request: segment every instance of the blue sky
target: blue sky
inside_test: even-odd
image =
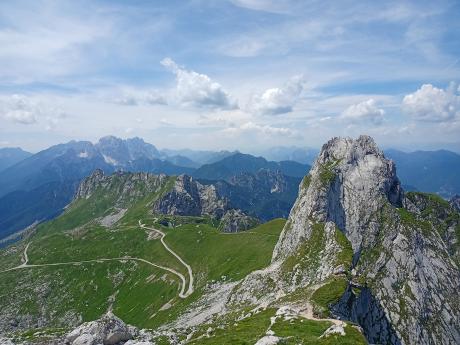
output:
[[[373,135],[381,146],[411,150],[445,148],[460,150],[460,3],[456,1],[339,1],[252,0],[136,1],[6,1],[0,2],[0,146],[19,146],[35,151],[57,143],[72,140],[94,140],[109,134],[125,137],[139,136],[159,147],[207,149],[238,149],[249,152],[273,146],[286,145],[317,147],[333,136],[356,136],[363,133]]]

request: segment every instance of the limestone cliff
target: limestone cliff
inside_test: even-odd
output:
[[[173,187],[154,204],[153,208],[154,212],[162,214],[186,216],[208,216],[221,221],[219,229],[224,232],[236,232],[248,229],[258,224],[258,220],[256,218],[246,215],[243,211],[233,208],[228,199],[220,194],[215,185],[211,184],[205,185],[197,181],[190,176],[186,175],[181,175],[176,178]]]
[[[460,340],[460,308],[458,294],[460,283],[458,252],[460,217],[456,210],[439,197],[420,193],[403,194],[394,163],[386,158],[369,136],[362,136],[355,140],[348,138],[334,138],[324,145],[310,173],[301,183],[298,198],[273,253],[272,264],[267,269],[252,273],[237,287],[228,300],[232,303],[265,301],[271,303],[301,287],[311,287],[344,282],[344,290],[340,299],[328,305],[331,316],[359,323],[370,343],[395,344],[458,344]]]

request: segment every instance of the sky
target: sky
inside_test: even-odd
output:
[[[367,1],[245,0],[92,1],[2,0],[0,4],[0,147],[17,146],[35,152],[54,144],[75,140],[97,141],[101,136],[112,135],[124,138],[138,136],[160,148],[225,149],[250,152],[276,146],[319,147],[333,136],[372,135],[380,146],[408,150],[445,148],[460,152],[460,1]]]

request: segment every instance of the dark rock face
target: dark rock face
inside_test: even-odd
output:
[[[243,172],[231,177],[226,181],[203,181],[202,183],[206,185],[211,184],[215,186],[219,195],[228,199],[234,208],[243,210],[246,213],[262,220],[266,221],[276,218],[287,218],[298,193],[298,188],[301,178],[286,176],[280,170],[261,169],[255,173]]]
[[[224,232],[234,232],[243,231],[255,226],[260,222],[257,219],[246,214],[242,210],[233,208],[228,199],[220,194],[217,187],[213,184],[204,185],[187,175],[182,175],[177,177],[172,190],[158,200],[154,205],[153,210],[158,213],[171,215],[190,216],[209,216],[216,219],[221,220],[219,229]]]
[[[187,216],[197,216],[208,215],[220,219],[229,208],[228,201],[229,200],[219,197],[213,185],[205,186],[198,182],[188,175],[180,175],[176,180],[173,189],[154,204],[154,211],[163,214]]]

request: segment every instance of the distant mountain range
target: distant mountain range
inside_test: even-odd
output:
[[[27,152],[23,150],[20,148],[1,148],[0,151],[0,171],[2,171],[11,166],[15,164],[32,155],[32,153]]]
[[[293,146],[285,147],[287,146],[278,146],[257,152],[258,155],[262,156],[268,160],[273,161],[295,161],[299,163],[312,165],[314,162],[320,150],[313,148],[304,148]]]
[[[194,177],[202,179],[217,180],[221,179],[225,180],[233,176],[244,172],[255,173],[262,169],[268,169],[274,171],[281,171],[284,175],[301,178],[309,171],[310,167],[311,166],[292,161],[284,161],[278,162],[268,161],[262,157],[255,157],[251,155],[239,153],[236,153],[217,162],[210,164],[206,164],[202,166],[193,173]]]
[[[385,151],[385,155],[396,163],[398,174],[406,190],[416,190],[426,192],[436,193],[446,198],[450,198],[456,194],[460,194],[460,154],[445,150],[431,151],[417,151],[409,153],[391,149]]]
[[[264,220],[287,215],[295,197],[300,178],[309,170],[309,166],[294,162],[270,162],[261,157],[256,157],[235,152],[223,151],[218,152],[185,150],[181,151],[165,150],[159,151],[155,146],[137,138],[123,140],[112,136],[101,138],[96,144],[86,141],[72,141],[68,143],[56,145],[32,155],[27,155],[21,160],[0,172],[0,239],[26,227],[36,221],[42,221],[57,216],[72,199],[81,180],[98,168],[108,174],[118,171],[161,173],[168,175],[188,174],[200,179],[212,181],[226,180],[227,188],[223,188],[227,197],[237,200],[237,205]],[[240,188],[236,182],[232,184],[230,180],[237,175],[246,173],[257,183],[253,186],[251,195],[259,195],[262,188],[265,196],[259,200],[251,199],[253,204],[245,204],[242,200],[250,200],[243,197],[245,188]],[[277,179],[287,180],[281,184],[286,185],[280,193],[271,194],[269,189],[260,186],[267,186],[268,181],[276,182],[269,173],[256,175],[262,168],[277,174]],[[200,164],[196,161],[202,161],[209,163],[197,169]],[[181,154],[189,154],[190,158]]]
[[[0,172],[0,238],[5,237],[36,221],[46,220],[58,214],[71,200],[80,181],[96,169],[101,169],[108,174],[118,170],[129,171],[141,171],[174,175],[193,172],[194,168],[181,167],[159,158],[160,154],[154,146],[138,138],[124,140],[110,136],[102,138],[95,144],[85,141],[74,141],[64,144],[53,146],[28,157]]]
[[[54,217],[70,202],[80,181],[98,168],[109,174],[116,171],[146,172],[170,175],[189,174],[204,184],[214,184],[221,194],[231,198],[236,207],[263,220],[286,216],[292,206],[301,177],[309,171],[310,166],[304,162],[314,161],[314,149],[303,149],[295,147],[278,147],[265,151],[265,157],[259,157],[234,151],[209,151],[157,149],[154,145],[144,142],[141,138],[122,139],[110,136],[101,138],[96,144],[86,141],[72,141],[68,143],[56,145],[34,154],[15,148],[0,149],[0,239],[5,237],[23,228],[36,221],[41,221]],[[385,151],[386,156],[396,162],[399,175],[406,190],[416,190],[426,192],[433,192],[447,198],[460,193],[460,155],[449,151],[418,151],[410,153],[390,149]],[[270,187],[277,183],[283,187],[283,193],[270,193]],[[272,158],[279,161],[269,161],[267,157]]]

